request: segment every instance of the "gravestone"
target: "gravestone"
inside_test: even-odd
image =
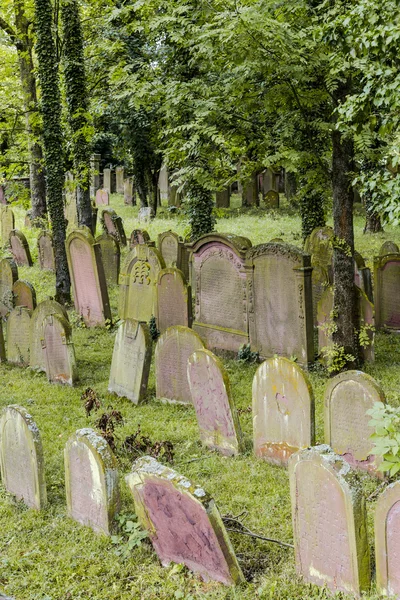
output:
[[[40,302],[32,314],[30,328],[30,367],[40,371],[46,371],[46,358],[42,348],[42,341],[44,338],[44,326],[47,317],[54,315],[58,315],[68,322],[68,315],[66,309],[59,303],[52,299],[47,299],[47,300]]]
[[[130,177],[124,180],[124,188],[123,192],[124,194],[124,204],[127,205],[131,206],[135,205],[135,195],[133,179],[134,178]]]
[[[258,178],[255,172],[251,177],[251,179],[243,183],[242,198],[242,206],[259,206],[259,199]]]
[[[77,191],[73,183],[73,178],[71,174],[69,178],[68,173],[66,177],[65,197],[65,201],[64,214],[69,226],[74,227],[78,225],[77,200]]]
[[[116,174],[116,191],[119,195],[124,193],[124,168],[123,166],[119,166],[115,168]]]
[[[104,232],[104,233],[96,238],[96,242],[100,247],[105,276],[107,283],[113,285],[118,284],[120,267],[120,249],[119,244],[116,238]]]
[[[155,364],[156,398],[169,402],[175,402],[185,404],[192,404],[192,399],[187,374],[188,360],[193,353],[198,350],[204,349],[203,343],[200,337],[192,330],[186,327],[178,326],[168,328],[160,337],[157,342],[155,350]]]
[[[103,187],[110,195],[112,192],[112,178],[111,169],[107,168],[106,167],[103,171]]]
[[[5,344],[3,330],[3,326],[2,319],[0,319],[0,362],[5,362],[7,361]]]
[[[261,186],[260,186],[263,197],[264,198],[266,194],[270,191],[278,191],[278,174],[274,172],[271,168],[267,168],[262,172],[260,176],[261,180]]]
[[[400,252],[399,247],[397,244],[391,241],[387,241],[385,242],[384,242],[379,251],[379,256],[384,256],[388,254],[396,254]]]
[[[161,334],[169,327],[179,325],[187,327],[191,327],[191,311],[192,307],[191,292],[191,288],[186,285],[184,276],[182,272],[175,268],[170,268],[159,271],[157,286],[157,305],[158,309],[157,322],[158,328]]]
[[[3,205],[7,204],[7,202],[6,198],[4,185],[0,185],[0,204]]]
[[[10,233],[15,229],[15,219],[14,214],[12,210],[9,206],[5,205],[1,205],[0,210],[0,218],[1,236],[2,246],[8,246],[9,244]]]
[[[12,309],[14,305],[13,288],[14,284],[18,279],[18,269],[13,259],[9,257],[7,257],[0,260],[0,313],[1,317],[5,317]]]
[[[317,326],[317,307],[320,300],[327,287],[333,284],[333,268],[332,264],[333,258],[333,244],[334,232],[330,226],[315,228],[306,240],[304,248],[306,253],[311,254],[311,266],[313,267],[312,276],[312,284],[314,319],[314,325]]]
[[[146,230],[138,229],[134,229],[131,234],[129,243],[130,249],[134,248],[136,245],[143,244],[149,244],[151,240],[149,235],[147,231]]]
[[[347,371],[332,378],[326,386],[324,397],[324,404],[325,442],[330,445],[334,452],[342,456],[352,467],[361,469],[373,474],[379,474],[376,470],[381,461],[372,454],[373,442],[370,437],[376,430],[369,425],[370,417],[365,412],[372,408],[375,402],[385,402],[384,392],[378,383],[370,376],[360,371]]]
[[[223,455],[230,456],[238,454],[242,449],[242,438],[240,426],[235,406],[232,398],[228,376],[220,360],[208,350],[198,350],[193,353],[188,362],[187,369],[189,385],[193,404],[195,408],[202,443],[210,449],[217,450]]]
[[[315,445],[315,428],[314,415],[315,411],[313,391],[309,379],[299,366],[286,358],[276,357],[268,360],[260,365],[254,377],[252,389],[253,407],[253,430],[255,455],[272,464],[286,466],[291,455],[300,449]]]
[[[126,241],[126,237],[121,217],[112,209],[105,209],[102,213],[103,230],[107,233],[115,237],[121,246],[125,246],[127,242]]]
[[[16,496],[17,500],[21,500],[30,508],[40,510],[45,507],[47,500],[42,443],[38,427],[30,414],[23,408],[16,405],[9,405],[3,409],[0,420],[0,454],[1,474],[3,485],[8,492]]]
[[[237,352],[242,345],[248,343],[248,324],[245,256],[252,243],[247,238],[216,233],[212,233],[203,236],[187,246],[190,252],[190,257],[193,286],[195,293],[195,310],[193,327],[206,343],[208,348]]]
[[[167,165],[162,165],[161,170],[160,168],[158,183],[158,188],[160,196],[160,200],[168,200],[169,185],[168,174],[168,170],[166,166]]]
[[[205,491],[171,469],[157,462],[154,458],[148,456],[136,459],[131,473],[125,478],[132,493],[135,505],[135,511],[142,526],[147,531],[153,546],[163,566],[167,566],[171,563],[184,564],[187,568],[196,573],[205,581],[217,581],[227,585],[244,582],[244,578],[237,560],[227,532],[215,503]]]
[[[264,201],[267,208],[272,209],[278,209],[280,205],[280,199],[279,194],[277,191],[273,190],[269,190],[265,195],[264,197]]]
[[[216,207],[219,208],[229,208],[230,206],[230,202],[231,192],[229,187],[221,191],[217,191],[216,194]]]
[[[109,204],[109,192],[105,189],[98,189],[96,192],[95,200],[96,206],[104,206],[104,205],[108,206]]]
[[[366,295],[369,301],[373,304],[373,293],[372,278],[370,269],[366,266],[364,258],[356,251],[354,253],[354,279],[355,285],[363,291]]]
[[[388,486],[379,497],[376,505],[374,522],[375,536],[376,576],[376,581],[379,595],[400,598],[400,575],[399,571],[400,535],[400,482],[396,481]]]
[[[90,195],[93,198],[100,186],[100,168],[101,154],[93,154],[90,159],[91,176],[91,180]]]
[[[28,229],[31,229],[33,225],[32,212],[32,210],[28,210],[25,215],[24,222],[24,227]]]
[[[314,343],[311,272],[311,257],[295,247],[284,243],[267,243],[252,248],[247,252],[248,282],[247,296],[248,300],[249,326],[250,341],[252,349],[260,353],[261,357],[268,358],[277,354],[289,358],[295,357],[301,365],[306,366],[314,361]]]
[[[167,268],[175,267],[181,270],[186,280],[188,280],[189,274],[189,266],[188,262],[189,256],[182,238],[172,231],[168,231],[158,235],[158,248],[164,259]]]
[[[153,209],[150,207],[143,207],[139,209],[138,218],[139,223],[149,223],[153,217]]]
[[[137,404],[143,400],[146,394],[152,354],[152,343],[147,325],[132,319],[126,319],[119,325],[115,340],[108,390],[117,394],[118,396],[125,397]]]
[[[400,253],[376,257],[374,260],[374,288],[376,328],[398,331],[400,330]]]
[[[13,229],[10,234],[10,239],[11,252],[18,267],[19,266],[27,266],[31,267],[33,264],[29,247],[27,240],[24,234],[18,230]]]
[[[71,518],[83,525],[89,526],[96,532],[109,535],[114,527],[115,516],[118,512],[120,503],[118,469],[115,457],[106,440],[92,429],[87,428],[79,430],[69,438],[64,450],[66,495],[68,513]]]
[[[295,453],[289,460],[289,472],[296,567],[298,572],[306,582],[326,587],[333,592],[344,592],[350,595],[359,597],[363,590],[369,590],[370,578],[369,547],[367,539],[367,528],[365,504],[362,488],[355,472],[327,446],[318,446]]]
[[[62,316],[58,314],[45,316],[42,327],[42,337],[41,342],[47,379],[52,383],[59,383],[72,386],[76,380],[76,366],[74,346],[72,340],[72,329],[68,321]]]
[[[29,282],[22,280],[17,280],[13,286],[13,290],[14,302],[15,306],[23,306],[27,308],[32,311],[36,308],[36,293],[34,287]]]
[[[55,261],[53,244],[52,235],[46,231],[42,231],[39,235],[37,242],[38,248],[38,255],[39,259],[40,269],[43,270],[55,271]]]
[[[66,246],[69,270],[73,287],[75,311],[83,317],[87,327],[104,326],[107,321],[112,321],[107,288],[101,256],[100,246],[96,244],[89,229],[84,226],[68,234]]]
[[[29,366],[30,356],[30,331],[31,311],[25,307],[19,306],[12,310],[9,314],[7,322],[7,358],[8,362],[21,366]]]

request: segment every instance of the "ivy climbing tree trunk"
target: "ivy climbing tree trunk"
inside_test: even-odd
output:
[[[194,181],[189,181],[186,188],[187,204],[187,209],[191,230],[190,237],[192,242],[201,236],[214,230],[215,220],[213,213],[213,200],[212,193],[201,185]]]
[[[52,230],[55,255],[56,279],[56,299],[64,304],[70,300],[70,279],[65,246],[66,228],[62,195],[64,182],[63,152],[62,148],[63,140],[61,121],[61,104],[57,58],[55,45],[52,32],[53,25],[51,0],[35,0],[35,17],[37,41],[36,46],[38,61],[38,69],[41,92],[41,107],[43,122],[44,153],[47,178],[47,200]]]

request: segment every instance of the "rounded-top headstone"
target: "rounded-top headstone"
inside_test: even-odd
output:
[[[191,299],[191,288],[186,285],[185,279],[183,274],[178,268],[168,268],[159,272],[157,284],[157,304],[158,308],[157,323],[159,331],[162,333],[169,327],[179,325],[189,327],[191,324],[191,310],[192,306]]]
[[[15,229],[10,232],[9,239],[12,253],[15,261],[18,266],[32,266],[33,263],[28,242],[25,236],[21,231]]]
[[[315,228],[305,242],[304,251],[312,255],[312,266],[319,265],[327,268],[331,268],[333,251],[332,242],[334,235],[333,229],[328,226]]]
[[[147,231],[146,230],[138,229],[134,229],[131,234],[130,239],[130,244],[129,244],[131,249],[140,244],[146,244],[150,242],[150,237]]]
[[[395,254],[400,252],[399,247],[395,242],[389,241],[385,241],[387,242],[384,242],[379,251],[379,256],[384,256],[390,254]]]
[[[24,306],[32,311],[36,308],[36,294],[35,290],[33,286],[30,282],[23,280],[17,280],[13,286],[13,290],[15,306]]]
[[[38,237],[37,243],[38,247],[38,252],[39,262],[41,270],[46,270],[55,271],[55,264],[54,251],[52,237],[50,233],[46,231],[42,231]]]
[[[7,324],[7,358],[9,362],[21,366],[29,366],[30,362],[30,339],[31,317],[31,311],[27,308],[20,306],[18,306],[11,311],[8,317]]]
[[[104,205],[108,206],[109,204],[109,192],[105,189],[99,189],[96,191],[95,202],[97,206],[100,206]]]
[[[43,328],[46,317],[57,314],[64,318],[68,322],[68,314],[64,306],[63,306],[53,299],[48,299],[39,303],[32,313],[30,331],[30,367],[42,371],[46,371],[46,358],[42,348],[43,332]]]

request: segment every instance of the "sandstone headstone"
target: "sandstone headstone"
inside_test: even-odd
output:
[[[168,200],[169,187],[168,172],[166,165],[162,165],[159,175],[158,186],[159,191],[161,200]]]
[[[159,271],[157,286],[157,304],[158,308],[157,323],[158,330],[162,333],[169,327],[179,325],[190,327],[191,323],[191,310],[192,306],[191,295],[191,288],[186,285],[183,273],[179,270],[175,268],[170,268]]]
[[[242,449],[242,438],[240,426],[235,406],[232,398],[228,376],[220,360],[213,354],[207,350],[196,350],[189,359],[187,370],[190,390],[193,404],[195,408],[202,443],[207,447],[228,456],[237,455]]]
[[[104,231],[116,238],[120,245],[125,246],[127,242],[126,241],[126,237],[121,217],[112,209],[105,209],[102,213],[102,220],[104,224]]]
[[[378,591],[380,596],[388,596],[395,598],[400,598],[399,547],[400,543],[400,482],[396,481],[387,487],[378,499],[375,511],[375,543],[376,565],[376,580]]]
[[[19,306],[12,310],[9,314],[7,322],[7,358],[8,362],[21,366],[29,366],[30,356],[30,331],[31,311],[25,307]]]
[[[130,177],[124,180],[124,204],[126,205],[133,206],[135,203],[135,193],[133,179],[134,178]]]
[[[216,192],[216,204],[217,208],[229,208],[230,206],[230,199],[231,195],[230,188],[226,188],[225,190],[219,191]]]
[[[334,236],[333,228],[327,226],[314,229],[311,234],[307,239],[304,247],[306,253],[311,254],[311,264],[313,268],[312,275],[312,285],[314,317],[314,325],[317,325],[317,306],[324,292],[333,282],[333,269],[332,265],[333,255],[333,248],[332,244]]]
[[[69,438],[64,451],[66,492],[67,506],[69,516],[81,524],[91,527],[93,531],[109,535],[113,527],[113,523],[120,504],[118,471],[115,457],[106,440],[92,429],[86,428],[79,430]]]
[[[127,398],[136,404],[142,401],[146,395],[148,379],[151,361],[151,350],[152,344],[147,325],[132,319],[126,319],[119,325],[115,340],[108,390],[115,393],[119,396]]]
[[[57,383],[73,385],[76,379],[76,366],[74,346],[72,340],[72,330],[68,321],[62,316],[58,314],[55,314],[45,317],[42,327],[43,337],[41,341],[47,378],[52,383]]]
[[[280,204],[280,199],[279,194],[277,191],[271,190],[266,193],[264,197],[264,201],[265,203],[267,208],[274,209],[278,209]]]
[[[372,278],[370,269],[366,266],[364,258],[356,251],[354,253],[354,279],[355,285],[363,291],[366,295],[369,301],[373,304],[373,293]]]
[[[153,457],[142,457],[134,463],[132,473],[125,478],[133,496],[136,513],[142,526],[146,529],[156,552],[163,566],[167,566],[172,562],[184,565],[206,581],[213,580],[229,585],[241,583],[244,579],[227,532],[215,503],[205,491],[171,469],[160,464]]]
[[[38,428],[32,417],[24,408],[15,405],[11,405],[4,408],[0,420],[0,460],[2,481],[7,491],[16,496],[17,500],[22,500],[28,507],[40,510],[46,505],[47,501],[42,444]]]
[[[44,326],[47,317],[54,315],[58,315],[68,322],[68,315],[66,309],[60,304],[54,300],[49,299],[39,303],[36,308],[32,313],[30,331],[30,367],[42,371],[46,371],[46,358],[42,348],[42,341],[44,338]]]
[[[65,201],[64,214],[69,226],[73,227],[78,225],[77,200],[77,191],[74,185],[72,176],[68,178],[68,173],[66,177],[65,197]]]
[[[134,229],[131,234],[129,243],[130,249],[134,248],[136,245],[143,244],[148,244],[150,241],[150,237],[147,231],[146,230],[138,229]]]
[[[103,234],[96,238],[96,242],[100,247],[105,276],[108,284],[118,284],[120,267],[120,249],[119,244],[115,237],[104,232]]]
[[[45,231],[42,231],[39,236],[37,241],[38,247],[38,252],[39,262],[41,270],[55,271],[55,262],[53,244],[52,237],[50,233]]]
[[[374,283],[375,313],[376,325],[377,329],[383,329],[400,331],[400,253],[377,256],[374,260]]]
[[[15,219],[14,214],[11,208],[5,204],[0,207],[0,218],[1,236],[2,246],[8,246],[9,244],[10,233],[15,229]]]
[[[10,244],[12,253],[17,266],[32,266],[33,264],[29,247],[27,240],[24,234],[18,230],[13,230],[10,234]]]
[[[189,274],[189,256],[182,238],[172,231],[168,231],[158,235],[158,248],[164,259],[167,268],[175,267],[181,270],[186,280],[188,280]]]
[[[397,244],[391,241],[387,241],[385,242],[384,242],[379,251],[379,256],[384,256],[388,254],[395,254],[400,252],[399,247]]]
[[[124,193],[124,168],[123,166],[119,166],[115,168],[116,174],[116,191],[119,195]]]
[[[5,317],[12,309],[14,305],[13,288],[14,283],[18,280],[18,270],[16,264],[12,258],[7,257],[0,260],[0,313],[1,317]]]
[[[107,168],[106,167],[103,171],[103,187],[107,192],[111,194],[112,192],[112,182],[111,169]]]
[[[254,449],[256,456],[276,465],[286,466],[291,455],[300,449],[315,445],[314,398],[312,388],[307,376],[297,364],[285,358],[276,357],[268,360],[260,365],[254,377],[252,390],[253,404],[253,423]]]
[[[95,200],[96,205],[99,206],[109,205],[109,192],[105,189],[98,189],[96,193]]]
[[[100,168],[101,154],[93,154],[90,159],[91,175],[91,179],[90,196],[93,198],[100,186]]]
[[[139,209],[138,218],[139,223],[148,223],[153,217],[153,211],[151,207],[143,207]]]
[[[13,290],[14,300],[15,306],[23,306],[33,311],[36,306],[36,293],[34,287],[29,282],[22,280],[17,280],[13,286]]]

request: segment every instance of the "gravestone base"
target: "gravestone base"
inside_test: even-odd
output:
[[[242,332],[221,327],[212,326],[196,322],[197,323],[193,323],[193,329],[201,338],[204,342],[207,348],[214,350],[219,354],[223,351],[223,354],[227,356],[236,355],[242,345],[249,343],[249,337]]]
[[[271,464],[278,466],[282,466],[287,467],[290,457],[295,453],[299,451],[299,447],[293,447],[286,443],[271,443],[266,443],[257,449],[255,452],[256,457],[264,460]]]

